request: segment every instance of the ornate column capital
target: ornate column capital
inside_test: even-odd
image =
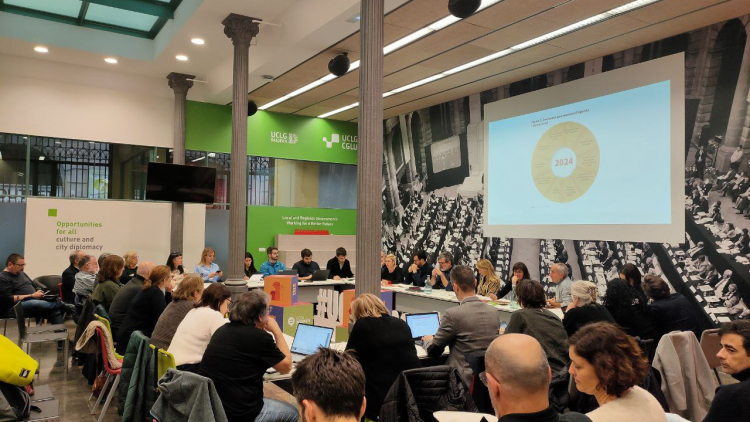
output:
[[[196,77],[194,75],[190,75],[173,72],[167,75],[168,83],[169,87],[173,89],[175,95],[186,95],[188,91],[193,85],[193,81],[188,79],[193,79]]]
[[[259,32],[259,26],[258,22],[262,20],[260,19],[232,13],[227,16],[222,22],[224,26],[224,32],[232,41],[235,46],[247,46],[248,48],[253,37],[257,36]]]

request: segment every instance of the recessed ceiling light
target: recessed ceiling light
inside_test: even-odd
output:
[[[201,38],[192,38],[191,41],[193,44],[200,45],[204,45],[205,43],[205,41]]]
[[[105,62],[111,64],[117,64],[118,62],[119,61],[115,58],[111,57],[108,57],[104,59]]]
[[[175,58],[180,61],[187,61],[188,59],[189,58],[185,55],[177,55]]]
[[[35,46],[34,49],[36,52],[43,53],[48,53],[48,48],[43,46]]]

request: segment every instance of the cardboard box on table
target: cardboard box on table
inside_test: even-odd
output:
[[[298,277],[295,275],[276,275],[264,277],[264,291],[270,295],[272,308],[270,316],[274,318],[282,329],[283,333],[291,336],[295,335],[298,323],[313,324],[313,305],[310,303],[298,302]]]

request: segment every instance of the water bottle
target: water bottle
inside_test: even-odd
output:
[[[518,309],[519,307],[516,297],[516,293],[515,292],[516,287],[514,284],[510,293],[510,308],[513,309]]]
[[[429,280],[430,279],[427,279],[425,285],[423,289],[423,292],[427,294],[431,294],[433,289],[432,290],[432,286]]]

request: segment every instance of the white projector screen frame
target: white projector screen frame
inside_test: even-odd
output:
[[[685,234],[684,195],[684,146],[685,138],[684,54],[681,53],[587,77],[574,81],[484,105],[484,151],[490,151],[489,123],[496,121],[532,113],[665,81],[670,81],[670,200],[671,224],[578,224],[490,225],[488,218],[490,188],[488,172],[485,176],[484,192],[486,205],[483,212],[484,236],[499,237],[557,239],[606,240],[669,243],[683,243]],[[618,191],[613,200],[622,202],[622,207],[649,206],[637,201],[638,192],[630,192],[634,201],[628,198],[628,192]],[[486,171],[490,171],[489,154],[484,154]],[[622,175],[627,176],[627,164],[623,162]]]

